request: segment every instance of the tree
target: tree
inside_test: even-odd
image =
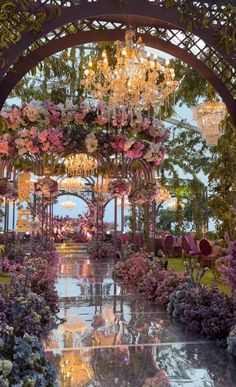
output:
[[[228,232],[231,238],[236,238],[236,218],[235,214],[236,204],[236,181],[235,177],[236,165],[236,129],[231,120],[230,117],[226,117],[223,123],[223,134],[219,140],[218,146],[214,150],[209,177],[210,191],[210,206],[214,219],[215,219],[220,236],[223,237],[224,232]]]

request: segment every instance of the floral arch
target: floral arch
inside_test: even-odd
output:
[[[0,55],[0,77],[1,92],[0,105],[2,106],[11,91],[24,74],[45,58],[68,47],[89,42],[124,39],[124,30],[128,29],[132,17],[132,27],[137,29],[137,33],[141,35],[145,44],[163,50],[184,61],[194,68],[203,76],[208,79],[227,105],[228,110],[236,123],[235,95],[236,91],[232,81],[235,76],[236,61],[234,53],[235,47],[233,27],[235,0],[223,1],[210,0],[206,2],[201,0],[195,1],[140,0],[135,2],[131,0],[124,1],[120,0],[66,1],[47,0],[29,1],[23,5],[17,5],[13,2],[4,2],[0,9],[3,17],[17,15],[14,19],[14,35],[9,40],[9,26],[4,24],[4,30],[7,34],[2,36],[2,49]],[[27,25],[25,15],[32,17]]]

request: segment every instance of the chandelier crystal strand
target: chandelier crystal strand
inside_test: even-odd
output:
[[[93,157],[86,154],[76,154],[78,155],[73,155],[67,158],[64,163],[66,172],[70,177],[75,176],[79,176],[83,177],[92,176],[96,175],[97,171],[97,160]]]
[[[71,193],[75,193],[84,189],[85,185],[85,184],[80,181],[79,179],[72,177],[73,178],[68,178],[64,180],[59,183],[59,188],[66,191]]]
[[[224,118],[226,114],[226,107],[224,103],[220,101],[208,101],[197,106],[193,111],[193,116],[196,121],[199,128],[203,137],[204,137],[206,141],[206,145],[211,146],[216,146],[219,138],[221,134],[220,123]]]
[[[100,182],[97,181],[94,185],[93,190],[98,194],[107,193],[109,191],[109,187],[110,179],[107,177],[106,177]]]
[[[157,56],[145,51],[145,47],[141,38],[136,39],[135,32],[128,30],[125,36],[125,44],[120,41],[116,42],[116,62],[114,66],[109,66],[106,50],[102,54],[102,59],[98,61],[96,73],[92,68],[94,63],[90,60],[87,68],[84,73],[85,77],[83,81],[87,96],[94,100],[103,101],[106,107],[112,110],[118,109],[127,111],[131,114],[136,111],[149,110],[150,108],[157,109],[157,107],[164,104],[164,102],[174,91],[178,86],[178,82],[174,80],[175,76],[174,69],[170,67],[170,63],[168,59],[163,67],[158,61]]]

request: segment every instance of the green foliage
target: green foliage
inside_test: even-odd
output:
[[[219,140],[218,146],[214,148],[209,180],[211,193],[210,202],[210,207],[214,218],[217,224],[217,228],[222,238],[225,231],[229,232],[231,239],[236,238],[236,216],[235,212],[236,208],[236,181],[235,177],[236,165],[236,129],[229,116],[223,121],[223,134]]]
[[[3,255],[5,250],[5,246],[2,244],[0,244],[0,259],[3,259]]]

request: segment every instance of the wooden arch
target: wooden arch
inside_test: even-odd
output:
[[[123,39],[125,30],[130,27],[136,28],[138,34],[142,35],[145,44],[169,53],[185,62],[195,69],[213,85],[226,104],[229,112],[236,124],[236,97],[235,74],[236,65],[235,44],[228,49],[221,41],[232,41],[233,25],[232,15],[222,18],[225,7],[236,6],[236,0],[198,0],[181,1],[173,0],[173,5],[168,7],[167,0],[35,0],[23,5],[17,1],[14,10],[14,19],[6,24],[4,28],[9,29],[9,41],[2,39],[0,47],[0,84],[1,88],[0,107],[2,106],[11,91],[23,75],[46,57],[65,48],[89,42]],[[202,19],[203,13],[207,18],[207,26],[204,27]],[[183,7],[188,7],[185,18],[182,9]],[[192,25],[191,32],[189,24],[190,20]],[[7,11],[0,8],[1,13]],[[37,17],[41,22],[37,23]]]

